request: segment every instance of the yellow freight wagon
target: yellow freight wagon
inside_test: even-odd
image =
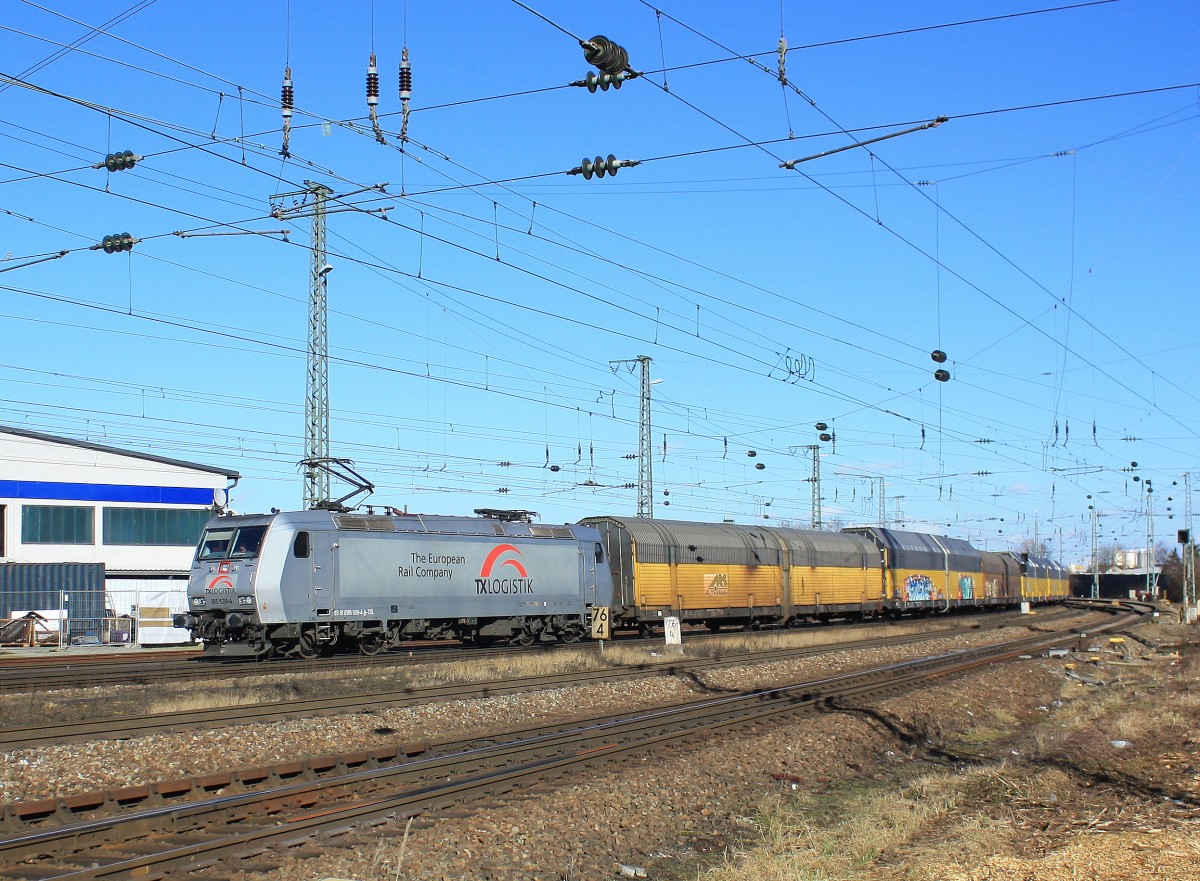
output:
[[[583,523],[599,528],[606,547],[614,582],[613,618],[617,626],[636,627],[649,634],[668,616],[678,617],[683,623],[702,624],[714,630],[724,625],[755,626],[786,623],[802,618],[849,614],[873,614],[881,611],[883,595],[879,553],[872,543],[859,536],[781,528],[609,516],[583,519]]]
[[[873,543],[863,536],[846,532],[819,532],[777,528],[775,532],[788,548],[789,563],[787,574],[792,618],[809,617],[817,618],[849,614],[873,615],[883,611],[884,583],[880,553]]]
[[[1019,555],[1008,553],[1019,564],[1021,572],[1021,597],[1023,601],[1032,603],[1051,602],[1065,598],[1070,595],[1069,572],[1056,561],[1023,553]]]
[[[946,536],[904,531],[872,526],[852,528],[846,531],[869,537],[881,551],[886,575],[886,595],[889,608],[895,611],[944,609],[980,605],[986,597],[987,585],[981,553],[966,541]]]

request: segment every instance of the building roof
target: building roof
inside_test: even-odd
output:
[[[192,470],[221,475],[231,480],[239,480],[241,476],[239,472],[226,468],[201,464],[98,444],[93,442],[58,436],[0,425],[0,433],[6,434],[113,454]]]

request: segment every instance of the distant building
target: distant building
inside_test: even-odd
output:
[[[1142,569],[1143,573],[1149,562],[1153,563],[1152,555],[1144,548],[1135,549],[1118,549],[1114,551],[1112,565],[1115,569],[1124,570],[1131,570]]]
[[[65,585],[81,585],[71,603],[71,619],[102,618],[106,609],[137,618],[143,604],[137,600],[146,592],[178,594],[185,586],[193,552],[206,520],[227,503],[228,492],[241,476],[235,471],[0,425],[0,618],[19,611],[57,609]],[[95,572],[103,572],[103,592],[97,597]],[[156,614],[166,608],[162,598],[154,608]]]

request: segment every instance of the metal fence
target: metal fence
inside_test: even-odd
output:
[[[69,617],[61,618],[46,618],[36,611],[30,611],[21,617],[0,621],[0,646],[15,647],[86,645],[116,645],[131,644],[136,638],[136,621],[129,617],[110,617],[79,619]]]
[[[105,567],[100,563],[0,563],[0,619],[25,619],[34,623],[24,625],[38,643],[49,639],[48,632],[53,630],[55,640],[68,643],[78,639],[100,639],[104,634],[120,632],[120,628],[105,627],[104,619],[111,616],[106,612],[104,587]]]

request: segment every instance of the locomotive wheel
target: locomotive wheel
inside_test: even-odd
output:
[[[295,648],[296,655],[302,659],[307,660],[311,660],[316,658],[319,652],[315,634],[311,632],[305,632],[298,638]]]
[[[571,644],[578,642],[584,635],[584,629],[582,624],[576,620],[568,623],[560,630],[558,636],[562,643]]]
[[[268,639],[264,639],[260,642],[251,643],[251,648],[256,658],[260,660],[268,660],[274,655],[275,648],[274,644]]]
[[[527,628],[524,628],[512,636],[510,640],[513,644],[521,646],[529,646],[535,641],[536,635]]]
[[[377,655],[383,652],[388,646],[388,641],[384,635],[380,633],[364,633],[359,638],[358,645],[359,651],[362,655],[371,656]]]

